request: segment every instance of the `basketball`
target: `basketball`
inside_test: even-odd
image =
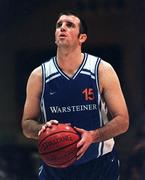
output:
[[[77,144],[80,139],[80,136],[72,126],[65,124],[59,124],[57,125],[52,125],[52,127],[50,128],[46,128],[46,130],[42,132],[39,136],[38,141],[38,149],[40,156],[41,159],[49,166],[59,168],[63,168],[67,167],[71,165],[76,161],[77,157],[77,153],[78,149],[77,148]]]

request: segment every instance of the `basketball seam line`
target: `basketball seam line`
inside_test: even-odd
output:
[[[42,140],[38,143],[38,147],[39,146],[43,143],[43,140],[44,142],[46,138],[59,133],[67,132],[78,135],[80,134],[70,131],[58,131],[60,132],[56,132],[50,135],[48,135]]]
[[[77,140],[71,144],[69,144],[60,148],[49,152],[43,153],[38,152],[42,155],[49,154],[63,149],[72,145],[79,141],[79,139]]]

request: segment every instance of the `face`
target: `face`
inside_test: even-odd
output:
[[[82,41],[82,37],[81,36],[83,35],[79,35],[80,29],[80,22],[79,18],[76,17],[72,15],[61,15],[56,24],[55,39],[55,43],[56,41],[57,46],[63,46],[67,47],[71,46],[80,45],[81,41]]]

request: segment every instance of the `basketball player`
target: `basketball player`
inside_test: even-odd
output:
[[[77,156],[78,156],[78,160],[70,167],[61,169],[48,167],[44,162],[40,168],[39,177],[40,180],[105,180],[119,180],[119,163],[114,148],[114,142],[113,138],[127,131],[129,124],[128,112],[123,94],[120,85],[119,80],[113,68],[110,64],[98,57],[82,52],[82,45],[87,39],[87,27],[84,21],[77,15],[73,13],[62,13],[59,17],[56,23],[55,38],[55,42],[57,46],[56,56],[51,58],[50,60],[33,70],[28,80],[27,87],[27,92],[22,121],[23,132],[26,137],[34,139],[38,139],[38,135],[48,127],[49,129],[53,124],[64,123],[71,123],[81,135],[81,139],[77,145],[79,149]],[[108,113],[111,115],[108,119]],[[41,121],[38,120],[41,115]]]

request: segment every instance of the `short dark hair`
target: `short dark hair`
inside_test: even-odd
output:
[[[75,12],[71,11],[66,11],[59,13],[58,18],[60,18],[60,16],[65,15],[71,16],[72,15],[76,17],[80,20],[80,30],[79,34],[88,34],[88,28],[86,23],[82,17],[80,17],[80,15]]]

